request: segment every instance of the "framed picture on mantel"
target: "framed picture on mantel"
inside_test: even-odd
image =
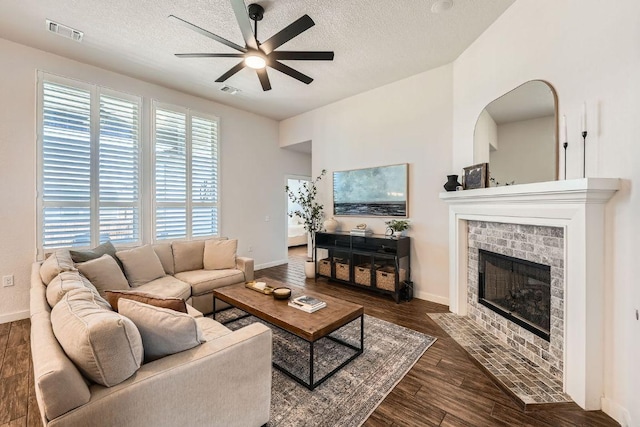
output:
[[[488,187],[488,163],[482,163],[478,164],[464,168],[464,180],[463,184],[465,190],[472,189],[484,188]]]

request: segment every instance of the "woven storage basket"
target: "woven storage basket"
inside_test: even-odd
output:
[[[372,282],[371,281],[371,264],[367,263],[359,265],[354,268],[354,282],[360,285],[367,286],[371,286]],[[380,266],[374,265],[374,270]]]
[[[327,258],[318,261],[318,270],[320,275],[327,277],[331,277],[331,262],[329,258]]]
[[[338,279],[346,281],[350,281],[349,266],[349,264],[347,260],[336,260],[335,267],[335,277]]]
[[[396,290],[395,285],[395,268],[392,266],[386,266],[376,270],[376,287],[385,290],[394,292]],[[405,281],[406,277],[406,269],[400,269],[399,274],[399,282],[401,283]]]

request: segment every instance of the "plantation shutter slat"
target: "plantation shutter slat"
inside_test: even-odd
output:
[[[140,242],[139,146],[140,142],[139,127],[140,99],[134,101],[104,94],[95,86],[91,89],[77,88],[73,83],[67,84],[43,80],[41,120],[42,126],[41,166],[40,175],[42,188],[41,201],[43,208],[41,245],[43,249],[70,246],[90,246],[99,243],[92,240],[92,234],[99,237],[99,241],[110,239],[123,243]],[[99,107],[92,110],[92,99],[94,95],[99,101]],[[93,132],[97,132],[97,140],[92,140]],[[93,225],[99,229],[97,233],[92,233]]]
[[[140,241],[139,194],[139,103],[102,94],[100,98],[100,131],[99,154],[99,197],[100,211],[99,215],[100,243],[109,239],[117,243],[134,243]]]
[[[42,131],[42,198],[44,206],[42,244],[45,249],[66,246],[77,246],[89,244],[90,238],[90,213],[91,191],[90,183],[91,165],[91,99],[89,91],[49,82],[44,82],[43,87]]]
[[[156,205],[156,239],[186,238],[218,235],[218,125],[217,121],[158,108],[155,112],[155,134],[156,172],[155,183]]]
[[[192,139],[191,143],[192,151],[191,157],[192,179],[192,235],[198,237],[218,234],[217,223],[218,225],[217,208],[218,197],[217,148],[217,122],[199,117],[192,117],[191,133]]]
[[[156,222],[156,239],[165,239],[182,238],[187,237],[186,212],[185,207],[169,207],[165,204],[185,204],[187,191],[187,156],[186,133],[186,115],[179,113],[157,109],[155,117],[156,132],[155,141],[155,152],[156,162],[155,166]]]

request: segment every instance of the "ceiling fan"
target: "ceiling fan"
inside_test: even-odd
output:
[[[306,14],[283,29],[262,43],[257,40],[257,23],[264,17],[264,8],[258,4],[251,4],[246,8],[243,0],[230,0],[235,15],[244,39],[245,47],[241,46],[171,14],[169,18],[198,33],[219,42],[240,52],[241,53],[190,53],[174,54],[180,58],[244,58],[240,62],[218,78],[215,82],[223,82],[247,66],[256,70],[263,91],[271,90],[271,86],[266,68],[268,66],[304,83],[309,85],[314,79],[280,62],[280,60],[334,60],[334,51],[276,51],[277,48],[315,25],[314,21]],[[250,19],[254,21],[254,28],[252,29]]]

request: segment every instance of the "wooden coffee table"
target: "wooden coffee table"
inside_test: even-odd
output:
[[[295,286],[287,285],[292,291],[292,298],[302,295],[307,295],[315,297],[326,302],[326,307],[313,313],[307,313],[292,307],[288,306],[288,300],[276,300],[270,295],[266,295],[247,288],[241,283],[235,285],[214,289],[214,300],[219,299],[247,313],[269,323],[306,341],[309,345],[309,378],[301,378],[285,367],[274,361],[273,366],[307,388],[312,390],[337,372],[357,357],[363,352],[364,336],[364,310],[362,306]],[[352,349],[355,353],[330,372],[318,380],[314,379],[314,344],[322,338],[326,338]],[[357,319],[360,319],[360,346],[358,347],[337,338],[329,335]],[[276,281],[267,281],[268,285],[274,287],[286,286]],[[240,320],[236,318],[224,323]],[[216,310],[213,315],[215,320]]]

